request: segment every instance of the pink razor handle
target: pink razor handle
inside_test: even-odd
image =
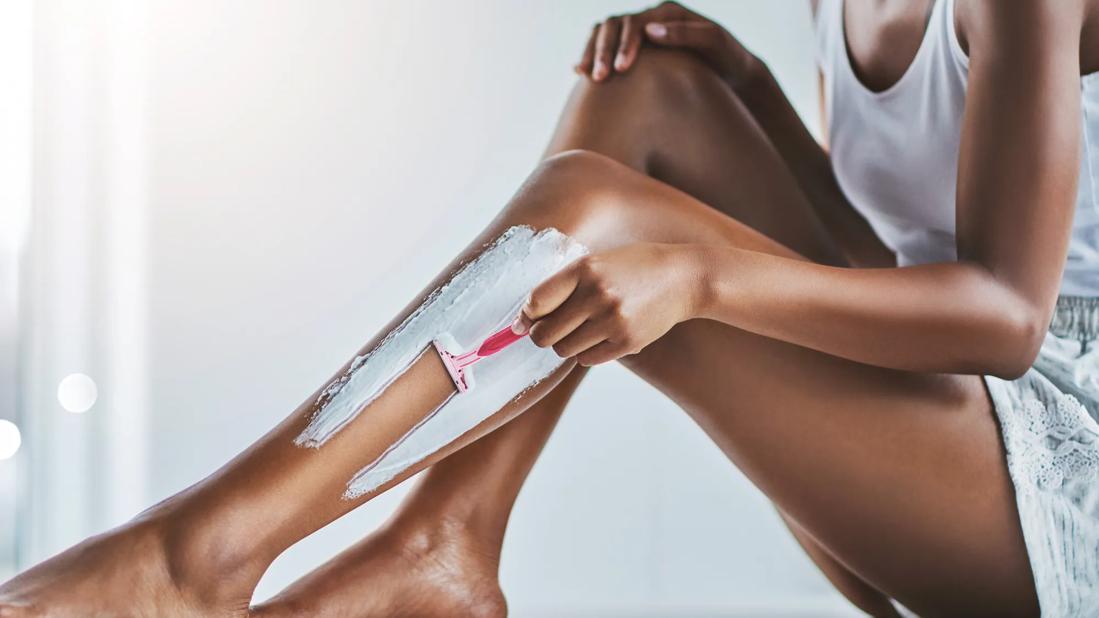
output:
[[[477,362],[502,350],[526,335],[516,334],[509,325],[494,333],[487,338],[474,350],[456,355],[446,350],[438,340],[432,342],[459,392],[464,394],[471,386],[471,374],[467,380],[467,370]]]

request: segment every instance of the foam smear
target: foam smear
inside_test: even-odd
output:
[[[326,387],[317,400],[317,412],[295,441],[298,446],[319,448],[351,421],[414,362],[422,351],[441,334],[448,332],[464,351],[514,319],[529,292],[542,281],[588,251],[579,243],[551,227],[537,232],[528,226],[510,227],[473,260],[465,265],[368,353],[355,358],[346,372]],[[540,349],[525,337],[500,352],[477,363],[475,388],[454,395],[349,481],[344,497],[356,498],[375,489],[462,435],[502,408],[515,397],[547,376],[564,362],[552,349]]]

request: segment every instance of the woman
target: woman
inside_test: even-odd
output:
[[[1097,358],[1088,346],[1099,328],[1099,199],[1092,183],[1099,174],[1099,30],[1099,0],[1011,3],[965,0],[850,2],[822,0],[814,6],[829,152],[812,140],[764,64],[715,23],[673,3],[597,24],[578,67],[582,75],[542,163],[493,224],[425,291],[425,297],[510,226],[554,227],[586,245],[591,252],[534,288],[515,328],[570,361],[455,441],[363,496],[341,500],[347,478],[391,447],[378,428],[413,426],[446,393],[428,366],[417,362],[321,450],[298,449],[293,442],[317,411],[316,397],[216,474],[116,530],[88,541],[20,575],[1,590],[12,615],[30,614],[499,615],[506,609],[495,575],[507,516],[526,474],[587,366],[617,360],[676,400],[774,503],[803,547],[840,591],[867,614],[897,616],[892,599],[922,615],[1059,616],[1099,614],[1099,429],[1092,417],[1099,405]],[[431,463],[432,467],[388,525],[257,608],[248,607],[254,584],[281,550]],[[525,409],[525,416],[475,442]],[[417,302],[381,333],[396,329]]]

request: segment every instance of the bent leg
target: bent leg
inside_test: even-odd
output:
[[[574,90],[549,148],[550,152],[571,147],[597,151],[675,187],[808,258],[821,263],[843,264],[842,255],[889,254],[877,236],[850,229],[844,238],[855,246],[837,246],[837,240],[829,235],[772,144],[733,92],[711,70],[693,56],[679,51],[648,49],[631,71],[600,85],[581,79]],[[796,524],[784,516],[796,539],[829,580],[856,606],[874,616],[891,616],[895,611],[886,597],[834,559],[807,534],[795,530]]]
[[[850,232],[847,239],[858,247],[838,247],[834,238],[830,237],[772,144],[733,92],[707,67],[693,56],[679,51],[647,49],[630,72],[598,85],[583,78],[576,84],[548,150],[552,153],[573,147],[598,152],[673,186],[816,262],[841,264],[843,254],[889,253],[877,237]],[[892,607],[889,599],[831,557],[808,534],[795,532],[795,537],[829,580],[855,605],[874,616],[891,616]]]
[[[834,262],[836,251],[775,151],[736,97],[709,70],[687,53],[648,49],[632,72],[599,86],[580,79],[546,152],[550,156],[572,147],[599,152],[686,192],[806,256]],[[458,455],[433,466],[427,477],[447,479],[445,483],[424,482],[414,509],[402,508],[385,531],[419,530],[430,521],[449,522],[431,532],[438,545],[494,546],[497,554],[511,500],[482,501],[479,519],[501,522],[497,530],[477,525],[452,525],[467,515],[462,508],[452,513],[450,500],[432,498],[431,491],[450,492],[449,484],[470,492],[501,481],[499,469],[512,467],[510,460],[482,457],[472,459],[471,465],[452,463]],[[316,607],[311,599],[334,597],[333,572],[361,573],[364,560],[376,565],[385,559],[362,551],[348,551],[319,569],[328,575],[324,581],[310,574],[278,597],[268,610],[298,605]],[[798,539],[832,582],[858,582],[858,585],[838,586],[857,606],[866,609],[889,606],[889,600],[834,560],[825,560],[826,553],[804,533]],[[483,438],[482,442],[512,443],[510,448],[491,447],[492,452],[537,452],[553,427],[553,422],[542,424],[544,435],[505,428]],[[372,586],[359,576],[342,597],[358,597],[362,603],[378,602],[389,586]],[[495,565],[468,565],[450,578],[482,582]],[[545,410],[548,401],[566,402],[566,398],[549,396],[525,414],[558,417],[560,410]],[[359,548],[381,546],[380,534],[373,534]],[[462,533],[474,529],[482,538],[472,540]],[[862,245],[881,244],[875,237],[861,239]],[[504,483],[505,492],[517,492],[520,486]],[[458,538],[442,541],[449,530]],[[451,468],[464,471],[464,477],[451,473]]]

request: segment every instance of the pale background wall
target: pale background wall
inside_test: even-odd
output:
[[[17,461],[28,464],[20,560],[31,563],[192,483],[239,451],[290,411],[411,298],[499,209],[536,161],[574,77],[570,70],[593,20],[638,7],[632,2],[480,0],[459,3],[256,0],[110,0],[93,6],[79,0],[42,0],[34,4],[34,224],[24,269],[24,374],[22,419],[27,442]],[[516,615],[728,613],[850,614],[791,540],[766,501],[673,404],[616,365],[600,368],[584,383],[519,499],[504,551],[503,582]],[[817,120],[809,12],[803,2],[713,2],[693,3],[725,24],[767,59],[810,124]],[[400,487],[299,544],[276,562],[257,593],[265,596],[375,527],[400,499]],[[81,370],[100,382],[100,402],[82,417],[61,412],[53,392],[59,378]]]

